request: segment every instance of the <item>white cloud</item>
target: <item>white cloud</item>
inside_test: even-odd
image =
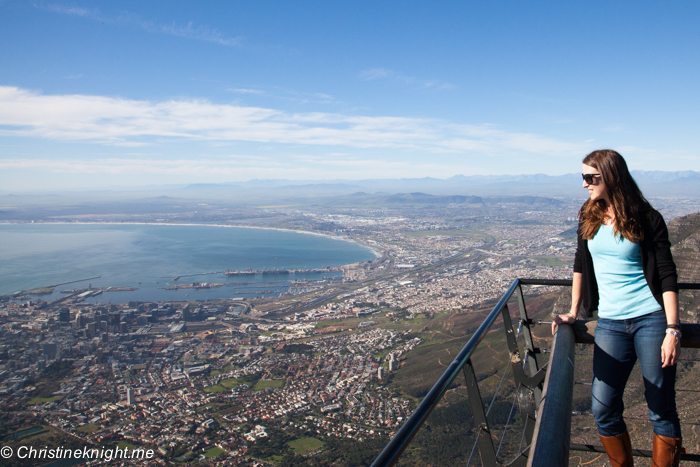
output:
[[[291,113],[276,109],[228,104],[215,104],[205,100],[170,100],[158,102],[86,95],[44,95],[17,87],[0,86],[0,136],[34,137],[54,140],[83,141],[118,146],[144,146],[159,141],[247,142],[366,148],[391,148],[432,152],[473,153],[478,152],[493,155],[527,152],[544,155],[567,156],[585,151],[583,144],[565,142],[530,133],[510,132],[493,125],[457,125],[441,120],[383,116],[368,116],[318,112]]]
[[[414,86],[439,89],[452,89],[456,87],[449,83],[438,80],[429,80],[421,79],[403,74],[403,73],[388,69],[382,68],[374,68],[370,69],[364,70],[360,73],[360,78],[366,81],[370,81],[380,79],[390,79],[401,82],[405,84]]]
[[[374,68],[365,70],[360,73],[360,77],[365,80],[372,80],[386,78],[390,76],[393,76],[394,72],[383,68]]]
[[[91,11],[80,7],[53,4],[43,7],[47,10],[57,13],[69,15],[73,16],[88,17],[94,16],[96,15],[95,11]]]
[[[211,28],[205,25],[197,26],[190,22],[184,26],[177,25],[176,23],[168,24],[157,23],[144,19],[137,15],[127,12],[123,12],[116,16],[105,16],[96,9],[90,10],[83,8],[55,4],[37,7],[56,13],[72,16],[77,16],[92,20],[106,23],[139,28],[151,33],[158,33],[196,40],[212,42],[227,46],[241,46],[243,37],[226,37],[216,29]]]
[[[254,89],[238,88],[230,89],[231,93],[232,92],[244,94],[264,94],[264,92],[260,90]]]
[[[286,160],[242,155],[232,155],[224,158],[176,159],[171,160],[140,158],[111,158],[91,160],[71,159],[54,160],[50,159],[0,159],[0,173],[10,173],[18,171],[30,171],[35,174],[42,172],[88,176],[132,176],[136,174],[153,176],[157,179],[169,179],[185,177],[191,180],[203,180],[238,181],[259,178],[302,179],[314,179],[325,180],[337,178],[351,179],[418,177],[428,175],[440,177],[448,177],[466,170],[464,165],[439,164],[431,162],[407,164],[401,161],[391,161],[371,159],[330,159],[312,156],[293,156]]]

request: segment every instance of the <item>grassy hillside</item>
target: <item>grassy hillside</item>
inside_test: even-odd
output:
[[[494,306],[494,301],[470,313],[443,315],[427,321],[419,331],[419,336],[426,341],[408,354],[390,380],[390,385],[397,390],[413,398],[417,404],[444,372]],[[400,465],[448,465],[455,462],[464,464],[471,452],[474,437],[471,412],[466,390],[464,377],[460,374],[437,408],[432,413],[410,447],[401,458]],[[500,316],[475,352],[473,358],[483,402],[488,405],[492,399],[510,358]],[[517,451],[523,424],[517,406],[511,414],[514,391],[511,368],[509,369],[489,416],[489,422],[493,433],[500,432],[509,420],[509,427],[500,452],[507,457]],[[526,301],[529,317],[533,319],[548,319],[558,295],[554,293],[528,297],[526,289]],[[551,337],[549,327],[535,325],[533,329],[537,346],[546,348]],[[517,331],[519,312],[516,300],[509,302],[510,316]],[[476,464],[480,461],[476,452]],[[522,335],[519,342],[523,348]],[[542,362],[547,357],[541,355]]]
[[[495,304],[490,303],[471,313],[443,315],[424,322],[418,334],[426,341],[401,360],[399,369],[390,377],[390,386],[419,401],[439,378]],[[434,411],[402,457],[398,465],[409,466],[447,465],[454,463],[464,464],[471,454],[476,432],[471,423],[472,417],[463,377],[459,375],[443,400]],[[700,452],[700,400],[696,383],[700,380],[700,349],[683,349],[677,375],[677,402],[686,446],[689,452]],[[579,413],[572,416],[571,443],[600,444],[593,418],[590,414],[593,346],[578,344],[576,348],[573,410]],[[498,319],[473,356],[483,403],[488,408],[508,361],[508,353],[501,320]],[[508,424],[499,455],[502,462],[509,462],[518,449],[523,425],[517,403],[512,413],[514,390],[512,382],[512,369],[509,369],[489,416],[489,425],[498,446],[506,423]],[[625,394],[626,417],[635,449],[650,449],[652,434],[644,394],[644,383],[638,365],[630,377]],[[547,319],[560,295],[560,302],[566,301],[566,289],[560,293],[525,297],[529,315],[532,319]],[[604,466],[608,460],[604,455],[580,453],[571,451],[569,466]],[[548,326],[534,326],[536,346],[547,349],[551,338]],[[517,304],[512,301],[509,305],[515,328],[517,328]],[[481,465],[478,448],[470,465]],[[548,353],[540,356],[541,362],[548,358]]]

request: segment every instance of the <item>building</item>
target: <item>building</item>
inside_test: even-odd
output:
[[[70,310],[67,308],[61,308],[59,311],[59,323],[69,323],[70,321]]]
[[[56,358],[58,351],[58,347],[57,343],[53,342],[54,343],[44,343],[43,348],[43,354],[46,358],[48,360],[53,360]]]

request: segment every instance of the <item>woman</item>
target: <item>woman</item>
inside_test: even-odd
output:
[[[680,355],[680,331],[676,269],[671,254],[667,228],[662,217],[645,199],[632,177],[622,156],[613,150],[597,150],[583,159],[583,187],[588,189],[590,197],[579,210],[578,246],[575,256],[571,311],[554,317],[552,328],[553,334],[558,324],[575,322],[581,301],[588,316],[598,310],[593,364],[592,409],[601,441],[613,466],[632,466],[631,443],[623,417],[623,396],[625,385],[636,360],[640,361],[650,419],[654,426],[653,449],[653,466],[678,466],[682,447],[681,433],[675,402],[675,365]]]

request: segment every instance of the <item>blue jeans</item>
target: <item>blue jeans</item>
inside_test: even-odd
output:
[[[666,322],[665,312],[661,311],[631,319],[623,320],[599,319],[596,327],[593,368],[592,408],[599,434],[603,436],[615,436],[627,430],[623,417],[624,406],[623,399],[624,388],[635,363],[639,359],[645,387],[645,395],[651,420],[657,435],[675,438],[682,437],[675,402],[675,387],[676,365],[662,368],[661,357],[661,347],[665,336]]]

